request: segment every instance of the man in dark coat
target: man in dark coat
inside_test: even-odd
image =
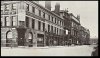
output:
[[[92,52],[92,56],[98,56],[98,47],[94,47],[95,51]]]

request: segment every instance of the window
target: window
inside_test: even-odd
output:
[[[30,32],[29,35],[28,39],[32,39],[32,34]]]
[[[56,26],[55,28],[55,34],[56,32]]]
[[[57,24],[59,24],[59,20],[57,20]]]
[[[48,32],[50,32],[50,25],[48,25]]]
[[[30,32],[28,37],[28,41],[29,43],[33,43],[33,37],[31,32]]]
[[[53,16],[52,18],[52,23],[53,21]]]
[[[26,10],[29,11],[29,4],[26,4]]]
[[[41,16],[41,10],[39,10],[39,16]]]
[[[16,4],[12,4],[12,10],[16,10],[17,6]]]
[[[6,16],[5,19],[5,26],[10,26],[10,21],[8,16]]]
[[[60,20],[60,24],[61,26],[61,22]]]
[[[41,23],[42,22],[38,21],[38,30],[41,30]]]
[[[33,30],[35,26],[35,21],[36,20],[32,19],[32,26]]]
[[[7,34],[7,38],[11,39],[12,37],[13,39],[12,33],[10,30]]]
[[[12,32],[10,31],[6,33],[6,46],[10,46],[12,41],[11,41],[13,37]]]
[[[3,26],[3,24],[2,19],[0,23],[1,23],[1,26]]]
[[[32,7],[32,12],[35,13],[35,7]]]
[[[57,35],[58,33],[58,27],[57,29]]]
[[[51,26],[51,32],[53,32],[53,26]]]
[[[3,11],[4,7],[5,6],[1,6],[1,10]]]
[[[43,31],[45,31],[45,23],[43,23]]]
[[[56,22],[56,17],[55,19],[55,24]]]
[[[49,19],[50,21],[50,15],[48,15]]]
[[[1,7],[1,14],[3,14],[3,11],[4,7],[2,5]]]
[[[60,36],[62,32],[61,33],[61,28],[60,31]]]
[[[1,26],[3,26],[3,17],[1,15]]]
[[[43,11],[43,18],[45,18],[45,13]]]
[[[29,27],[29,17],[26,17],[26,27]]]
[[[72,21],[72,26],[73,28],[74,24]]]
[[[8,11],[9,9],[9,5],[5,5],[5,11]]]
[[[12,26],[16,26],[16,21],[17,21],[15,16],[13,16],[12,19]]]

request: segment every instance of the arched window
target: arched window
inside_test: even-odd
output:
[[[28,36],[28,41],[30,44],[33,43],[33,37],[31,31]]]
[[[12,33],[10,30],[8,33],[7,31],[6,38],[6,45],[9,46],[11,45],[12,39],[13,38]]]
[[[32,33],[29,33],[29,35],[28,39],[32,39]]]
[[[12,32],[10,30],[7,34],[7,38],[12,38]]]

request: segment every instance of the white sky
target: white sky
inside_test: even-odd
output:
[[[98,1],[51,1],[51,6],[53,11],[55,8],[55,3],[58,2],[60,3],[60,9],[63,10],[66,8],[67,9],[68,7],[69,12],[74,14],[76,16],[78,13],[80,15],[80,19],[81,25],[90,30],[90,37],[92,38],[97,37],[98,39]],[[39,1],[40,4],[44,6],[45,5],[44,1]]]

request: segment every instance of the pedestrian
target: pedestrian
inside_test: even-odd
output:
[[[98,47],[94,47],[95,51],[92,52],[91,56],[98,56]]]

